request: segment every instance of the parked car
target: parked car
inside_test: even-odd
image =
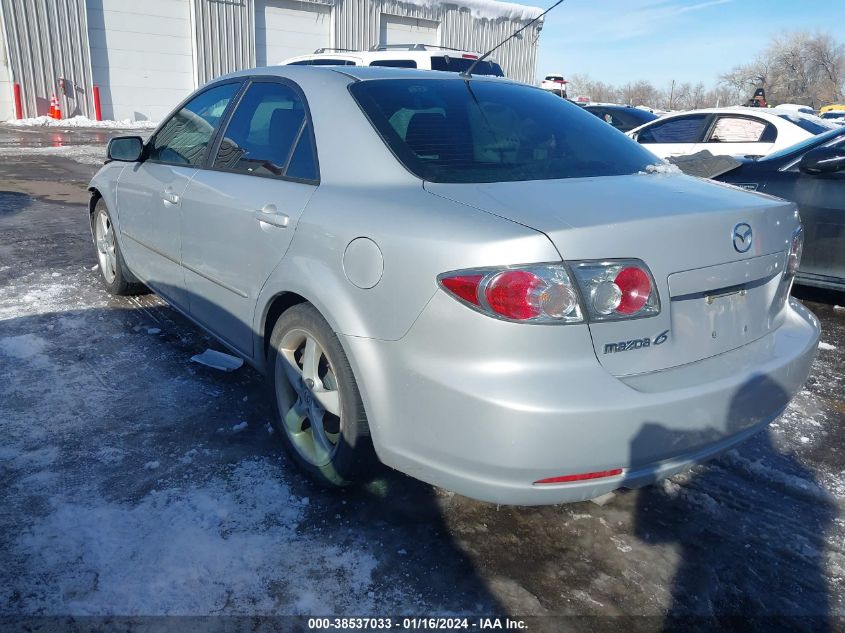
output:
[[[132,293],[143,283],[267,376],[277,416],[274,424],[291,457],[322,483],[341,485],[365,476],[375,459],[422,480],[483,500],[511,504],[545,504],[588,499],[620,487],[637,487],[671,475],[736,445],[774,420],[807,377],[819,340],[818,321],[788,294],[800,256],[801,232],[794,204],[683,175],[647,174],[655,157],[592,115],[544,90],[505,80],[393,68],[276,66],[242,71],[217,79],[189,96],[144,144],[138,136],[111,139],[107,163],[91,181],[91,223],[104,283],[112,294]]]
[[[816,114],[813,108],[809,106],[801,104],[793,104],[788,103],[784,104],[779,104],[776,108],[780,110],[786,110],[798,112],[812,116]]]
[[[600,118],[622,132],[626,132],[643,125],[658,118],[658,116],[646,110],[625,105],[607,104],[590,104],[583,107],[585,110]]]
[[[830,122],[839,125],[845,125],[845,110],[830,110],[820,114],[820,118],[821,118],[827,122]]]
[[[545,76],[540,85],[542,89],[549,91],[563,98],[567,98],[567,93],[566,86],[568,82],[562,74],[551,74]]]
[[[352,51],[341,49],[318,48],[314,54],[295,57],[279,62],[284,65],[335,66],[370,66],[425,69],[460,73],[468,70],[480,57],[480,53],[450,48],[420,44],[398,44],[396,45],[377,45],[366,51]],[[488,58],[476,64],[473,70],[473,75],[487,75],[503,77],[504,73],[500,65],[494,59]]]
[[[817,117],[812,117],[797,112],[758,108],[734,107],[695,110],[670,114],[632,130],[627,134],[661,158],[691,154],[705,149],[716,155],[723,154],[735,156],[764,156],[831,129],[834,125],[826,123]]]
[[[805,232],[804,252],[797,276],[797,283],[825,288],[845,290],[845,127],[816,136],[787,149],[756,161],[745,160],[741,166],[716,178],[748,189],[780,197],[797,203]]]

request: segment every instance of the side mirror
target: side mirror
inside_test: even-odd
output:
[[[107,159],[111,161],[136,162],[140,160],[142,155],[144,146],[142,138],[138,136],[124,136],[110,139],[107,150]]]
[[[829,148],[819,148],[811,150],[804,154],[799,163],[799,170],[804,173],[812,175],[826,174],[838,172],[845,170],[845,149]]]

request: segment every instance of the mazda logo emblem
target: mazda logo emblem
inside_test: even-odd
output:
[[[745,253],[751,248],[753,235],[751,226],[746,223],[740,223],[734,226],[732,237],[733,245],[736,251],[740,253]]]

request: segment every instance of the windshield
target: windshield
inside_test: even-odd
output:
[[[808,138],[798,143],[772,153],[761,159],[760,162],[780,159],[795,153],[802,153],[807,150],[816,146],[821,147],[827,142],[839,136],[845,136],[845,126],[837,129],[829,130],[822,134]]]
[[[437,182],[470,183],[538,180],[631,174],[643,171],[656,160],[654,155],[588,112],[544,90],[517,84],[488,81],[466,81],[442,79],[388,79],[356,82],[350,86],[350,91],[387,145],[407,169],[422,179]]]
[[[431,70],[435,70],[461,73],[467,71],[476,60],[475,58],[468,58],[449,56],[431,56]],[[475,65],[472,72],[473,75],[483,75],[504,77],[504,73],[499,64],[486,60],[484,60]]]

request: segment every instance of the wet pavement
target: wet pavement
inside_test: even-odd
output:
[[[808,630],[840,629],[845,611],[845,308],[845,295],[801,290],[797,293],[822,321],[823,343],[807,385],[771,429],[713,462],[651,488],[617,493],[608,503],[529,508],[500,507],[473,501],[385,470],[366,486],[331,492],[314,487],[289,463],[268,424],[272,414],[262,378],[247,367],[228,375],[191,363],[191,356],[217,344],[152,295],[112,299],[101,286],[87,222],[86,185],[111,131],[7,129],[0,130],[0,615],[358,615],[505,614],[517,616],[601,616],[597,619],[536,620],[537,629],[631,629],[632,621],[614,616],[639,615],[638,630],[669,629],[674,617],[789,616],[790,620],[755,620],[758,630],[779,626]],[[730,620],[695,620],[729,628]]]

